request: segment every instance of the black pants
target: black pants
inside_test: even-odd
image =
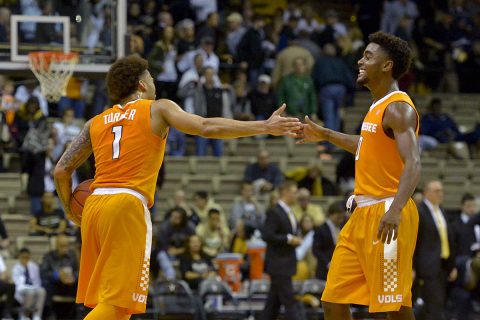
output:
[[[300,320],[299,314],[299,310],[297,307],[297,303],[294,297],[293,290],[292,281],[290,276],[273,276],[272,274],[270,289],[264,309],[260,317],[261,320],[272,320],[277,319],[281,305],[283,305],[285,309],[285,318],[289,320]]]
[[[3,313],[4,315],[9,314],[11,314],[12,308],[14,301],[15,285],[2,280],[0,280],[0,295],[6,294],[7,298],[5,302]]]
[[[419,283],[418,287],[419,291],[419,296],[423,299],[424,303],[423,309],[417,319],[420,320],[446,320],[445,311],[446,300],[447,280],[446,271],[441,271],[438,275],[419,279]]]
[[[62,302],[52,301],[52,309],[58,319],[74,319],[76,315],[76,306],[75,302]],[[77,284],[69,285],[64,284],[60,282],[57,282],[51,285],[52,290],[51,292],[52,296],[56,296],[69,297],[75,298],[77,289]]]

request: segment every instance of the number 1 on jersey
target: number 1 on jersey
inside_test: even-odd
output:
[[[121,126],[115,126],[112,128],[112,132],[114,135],[114,139],[112,144],[113,152],[112,159],[118,159],[120,156],[120,141],[122,137],[122,133],[123,127]]]

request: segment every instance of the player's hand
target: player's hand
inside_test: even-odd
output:
[[[378,229],[377,238],[380,239],[384,243],[390,244],[391,240],[396,240],[398,235],[398,230],[401,220],[401,212],[394,211],[389,209],[383,216],[380,222]]]
[[[307,142],[318,142],[323,141],[327,139],[327,130],[323,127],[319,125],[314,122],[307,116],[305,116],[305,124],[303,124],[301,133],[296,136],[300,139],[295,143],[299,144],[303,144]]]
[[[454,282],[457,279],[458,275],[458,270],[455,268],[453,268],[448,277],[448,281],[450,282]]]
[[[82,216],[78,217],[70,212],[66,212],[66,216],[68,220],[72,221],[75,225],[80,226],[81,226],[81,217]]]
[[[267,133],[274,136],[279,136],[286,135],[291,137],[296,138],[302,130],[302,124],[298,118],[282,117],[281,114],[285,111],[286,105],[284,104],[274,112],[266,122],[267,128]]]

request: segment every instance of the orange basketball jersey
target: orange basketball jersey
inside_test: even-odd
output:
[[[154,134],[151,129],[150,110],[151,100],[139,100],[128,102],[125,106],[116,105],[93,118],[90,129],[91,142],[95,159],[96,173],[91,189],[102,188],[130,188],[142,194],[148,201],[148,207],[153,206],[154,196],[158,173],[163,161],[166,141],[166,137],[162,138]]]
[[[357,148],[355,159],[355,195],[362,195],[376,197],[380,198],[395,195],[397,192],[401,175],[403,171],[404,165],[397,148],[395,140],[386,135],[383,128],[382,123],[385,110],[392,102],[405,102],[417,112],[411,99],[406,93],[399,91],[394,91],[384,97],[373,104],[364,119],[361,129],[361,136]],[[417,113],[417,123],[416,134],[418,137],[419,122]]]

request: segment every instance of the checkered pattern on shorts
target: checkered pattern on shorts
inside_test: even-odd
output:
[[[147,291],[149,283],[149,275],[150,259],[146,257],[143,264],[142,273],[140,284],[140,288],[141,287],[143,291]]]
[[[398,285],[398,281],[397,260],[395,259],[384,259],[383,266],[384,271],[383,269],[384,291],[386,292],[394,292]]]

